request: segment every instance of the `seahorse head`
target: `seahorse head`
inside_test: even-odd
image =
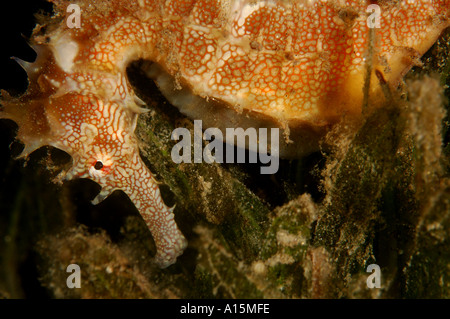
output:
[[[123,73],[104,72],[87,68],[74,71],[65,61],[74,57],[71,50],[77,50],[77,46],[66,40],[67,47],[45,44],[33,45],[39,55],[34,63],[19,61],[28,73],[30,82],[28,90],[22,96],[14,97],[2,91],[0,118],[13,119],[18,125],[17,137],[26,146],[19,157],[24,157],[44,145],[50,145],[65,151],[72,157],[73,165],[67,172],[62,173],[61,179],[88,178],[98,183],[101,187],[101,191],[93,201],[94,205],[100,202],[115,190],[122,190],[130,197],[152,233],[157,248],[156,263],[163,268],[173,264],[186,247],[186,240],[175,223],[173,209],[166,206],[161,198],[157,182],[140,157],[138,143],[134,133],[138,115],[144,111],[140,106],[141,102],[132,92]],[[61,50],[64,50],[65,57],[61,58]]]

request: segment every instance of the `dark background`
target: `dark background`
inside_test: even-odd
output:
[[[37,239],[36,230],[41,229],[44,224],[39,222],[48,210],[44,202],[51,202],[54,192],[48,192],[49,197],[36,200],[28,194],[47,190],[52,185],[41,182],[39,177],[40,173],[36,165],[28,165],[24,167],[24,161],[16,161],[11,158],[19,154],[23,146],[15,140],[17,125],[10,120],[0,120],[0,298],[23,298],[32,296],[41,298],[47,296],[46,290],[42,289],[37,279],[37,273],[35,256],[31,247]],[[0,10],[0,36],[2,40],[0,55],[0,89],[4,90],[13,95],[19,95],[26,90],[28,83],[26,72],[10,57],[16,57],[26,61],[33,62],[36,54],[27,42],[36,23],[34,14],[45,8],[49,14],[53,5],[44,1],[34,1],[4,1]]]
[[[0,60],[0,88],[4,89],[10,92],[25,91],[27,84],[27,79],[25,71],[10,57],[17,57],[27,61],[33,61],[36,55],[33,50],[27,43],[27,39],[29,38],[36,23],[34,15],[39,12],[43,12],[52,13],[52,4],[41,0],[17,1],[3,2],[0,12],[0,28],[2,43],[0,53],[1,53]]]

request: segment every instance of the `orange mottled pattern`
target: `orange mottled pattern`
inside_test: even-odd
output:
[[[245,109],[271,116],[277,121],[289,123],[293,119],[316,125],[332,124],[344,113],[359,113],[361,109],[364,74],[368,57],[369,29],[367,25],[369,1],[344,1],[319,0],[315,1],[221,1],[217,0],[159,1],[139,1],[128,3],[116,0],[109,3],[102,15],[97,15],[98,9],[87,8],[88,1],[84,1],[86,13],[83,28],[71,31],[78,38],[84,38],[86,47],[77,62],[105,70],[123,69],[123,60],[141,58],[159,62],[173,75],[183,79],[192,86],[193,92],[201,96],[218,98],[237,110]],[[380,24],[381,28],[376,30],[374,64],[393,83],[398,81],[411,64],[415,57],[419,57],[433,43],[427,39],[434,38],[448,25],[449,2],[445,0],[426,0],[422,1],[380,1],[381,13]],[[58,2],[63,9],[66,2]],[[130,56],[132,46],[137,49]]]
[[[245,110],[250,115],[263,114],[282,127],[327,128],[347,114],[358,116],[361,112],[366,81],[372,79],[368,93],[374,97],[380,92],[377,78],[366,70],[379,71],[390,85],[396,85],[405,73],[436,40],[441,32],[449,26],[450,0],[399,1],[331,0],[115,0],[107,1],[81,0],[75,1],[53,0],[55,14],[46,23],[46,28],[36,27],[30,43],[38,54],[34,63],[19,61],[29,75],[30,87],[22,96],[12,97],[2,91],[0,117],[14,120],[19,126],[17,136],[25,145],[22,157],[44,145],[51,145],[67,152],[73,159],[73,166],[63,177],[70,179],[77,177],[89,178],[102,185],[102,190],[92,203],[98,203],[116,189],[123,190],[137,207],[155,239],[157,251],[156,261],[162,268],[173,264],[186,247],[186,240],[176,224],[172,210],[164,204],[153,176],[140,158],[138,145],[134,132],[138,115],[145,111],[127,79],[126,69],[130,62],[140,59],[156,62],[180,84],[187,85],[195,95],[220,101],[227,107],[238,112]],[[369,4],[380,4],[380,28],[370,29],[366,23],[372,11],[367,11]],[[76,4],[81,8],[80,28],[70,28],[66,22],[74,17],[67,10],[69,4]]]

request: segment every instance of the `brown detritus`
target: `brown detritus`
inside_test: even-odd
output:
[[[37,249],[43,261],[41,267],[45,267],[44,275],[40,279],[42,283],[51,293],[53,298],[172,298],[177,296],[169,290],[155,289],[155,287],[137,268],[136,261],[123,254],[119,248],[109,240],[107,236],[103,233],[92,235],[88,233],[85,227],[76,227],[54,236],[50,236],[39,242]],[[71,273],[66,271],[67,267],[72,264],[80,266],[81,284],[80,289],[68,289],[66,282],[68,277]]]
[[[323,299],[332,297],[333,284],[332,280],[334,271],[330,256],[324,247],[311,247],[308,251],[305,263],[305,277],[308,278],[307,283],[309,297],[316,299]]]
[[[407,85],[408,91],[407,95],[408,99],[404,113],[408,124],[407,133],[413,138],[416,151],[415,162],[416,176],[417,196],[420,197],[434,193],[434,188],[439,185],[439,180],[442,176],[443,172],[441,163],[442,161],[442,124],[447,112],[442,108],[443,100],[443,89],[439,82],[439,78],[426,76],[421,80],[411,80],[407,81]]]

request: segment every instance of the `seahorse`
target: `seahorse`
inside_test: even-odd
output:
[[[378,77],[390,85],[396,86],[404,75],[432,45],[444,29],[450,26],[450,2],[446,0],[400,1],[328,0],[121,0],[102,1],[88,0],[68,1],[53,0],[54,15],[35,27],[30,43],[38,55],[33,63],[18,60],[29,76],[29,88],[18,98],[2,90],[0,118],[11,119],[18,124],[17,138],[26,146],[19,157],[25,157],[38,148],[48,144],[72,155],[73,165],[63,176],[66,181],[75,178],[90,178],[103,187],[92,203],[97,204],[118,188],[126,193],[137,208],[151,231],[157,247],[156,262],[162,269],[173,264],[187,246],[187,241],[175,223],[173,209],[164,204],[156,181],[140,157],[137,138],[134,133],[139,115],[146,111],[144,104],[136,95],[127,78],[126,67],[137,59],[149,61],[147,71],[170,102],[191,118],[202,118],[208,126],[281,127],[287,137],[282,155],[300,156],[317,149],[319,140],[331,127],[345,116],[361,117],[365,97],[376,99],[382,90]],[[79,26],[70,19],[79,19]],[[380,23],[369,23],[372,18]],[[371,3],[376,9],[369,11]]]

